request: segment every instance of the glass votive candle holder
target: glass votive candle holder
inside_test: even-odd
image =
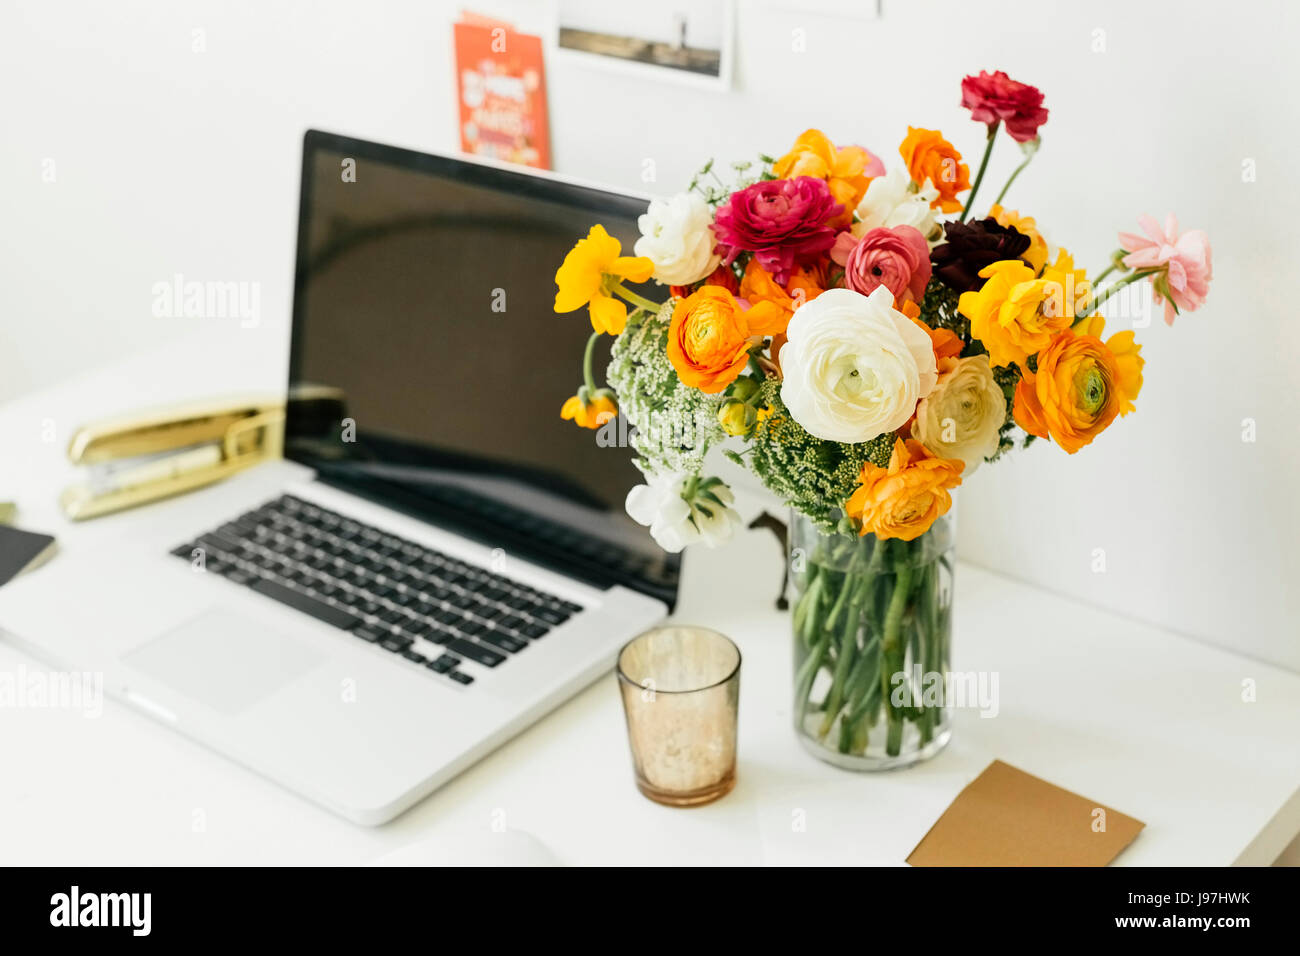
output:
[[[617,675],[624,708],[637,786],[651,800],[673,806],[693,806],[711,802],[731,791],[735,783],[738,702],[741,655],[734,642],[710,629],[683,626],[666,626],[643,633],[625,645],[618,656]]]

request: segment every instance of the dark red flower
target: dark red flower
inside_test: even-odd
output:
[[[944,225],[945,241],[931,249],[931,259],[934,275],[949,288],[958,293],[979,290],[985,281],[979,275],[980,270],[996,261],[1017,259],[1030,247],[1031,239],[1013,228],[1003,226],[991,218],[964,223],[948,222]]]
[[[966,76],[961,82],[962,96],[961,105],[971,110],[973,119],[992,128],[999,121],[1004,123],[1010,135],[1018,142],[1029,142],[1037,137],[1039,127],[1047,121],[1049,111],[1042,106],[1044,96],[1037,88],[1011,79],[1002,71],[992,72],[982,71],[977,75]]]
[[[791,179],[762,181],[735,192],[717,209],[713,228],[725,263],[731,263],[740,251],[752,251],[759,262],[780,283],[784,283],[796,266],[816,260],[835,243],[836,233],[827,221],[843,212],[843,207],[835,201],[825,181],[809,176],[799,176]]]

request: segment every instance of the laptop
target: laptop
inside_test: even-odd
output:
[[[309,131],[304,142],[284,456],[200,492],[104,520],[118,525],[111,550],[70,554],[0,591],[0,625],[22,645],[57,666],[103,673],[107,693],[347,819],[372,826],[388,821],[610,669],[620,645],[666,615],[675,600],[680,566],[623,513],[623,497],[638,478],[629,447],[560,419],[559,408],[580,382],[582,350],[591,330],[585,314],[553,314],[554,272],[574,242],[598,221],[630,248],[646,200],[562,178]],[[597,367],[609,358],[605,337]]]

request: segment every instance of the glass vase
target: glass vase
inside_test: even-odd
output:
[[[849,770],[884,770],[909,766],[939,753],[950,738],[951,705],[945,694],[950,660],[955,520],[952,511],[936,520],[928,531],[911,541],[827,533],[798,511],[791,514],[791,574],[795,590],[792,617],[794,641],[794,725],[801,744],[816,757]]]

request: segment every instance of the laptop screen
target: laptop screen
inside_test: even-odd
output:
[[[321,480],[451,529],[487,545],[603,587],[621,583],[674,603],[679,560],[664,554],[624,512],[624,496],[641,478],[625,440],[611,444],[626,428],[596,432],[560,419],[560,407],[582,382],[582,352],[592,330],[586,311],[554,314],[555,271],[572,245],[598,221],[630,251],[644,200],[518,172],[313,132],[305,137],[285,455],[316,469]],[[602,384],[610,341],[602,337],[594,366]]]

